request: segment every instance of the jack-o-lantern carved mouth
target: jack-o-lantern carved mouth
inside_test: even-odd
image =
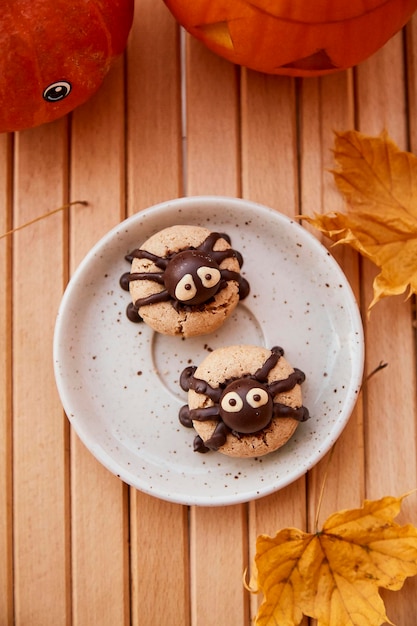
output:
[[[322,49],[306,57],[298,59],[280,66],[283,68],[300,70],[311,71],[319,71],[337,69],[337,66],[332,61],[325,50]]]
[[[334,64],[325,49],[320,49],[308,56],[297,59],[276,67],[275,69],[283,68],[284,69],[290,69],[306,71],[318,71],[335,70],[338,66]],[[214,44],[233,52],[235,48],[229,27],[229,21],[215,22],[217,23],[205,24],[196,26],[196,30],[204,34],[205,38]],[[267,13],[272,17],[276,17],[271,14]]]

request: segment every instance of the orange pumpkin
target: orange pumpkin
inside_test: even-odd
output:
[[[267,73],[297,76],[317,76],[349,68],[364,60],[385,44],[389,38],[402,28],[417,8],[417,0],[165,0],[166,4],[179,23],[214,52],[234,63]]]
[[[0,15],[0,132],[19,130],[39,125],[53,120],[66,114],[85,101],[98,89],[110,67],[114,57],[124,50],[133,18],[134,0],[3,0]]]

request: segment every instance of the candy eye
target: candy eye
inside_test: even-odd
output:
[[[211,288],[215,286],[219,283],[221,278],[221,274],[218,269],[204,266],[197,269],[197,274],[201,280],[202,284],[205,288]]]
[[[233,391],[232,391],[224,395],[221,401],[221,407],[225,412],[232,413],[238,412],[242,410],[243,406],[243,401],[239,394]]]
[[[43,97],[46,101],[51,102],[56,102],[61,100],[68,96],[72,88],[70,83],[66,81],[59,81],[49,85],[43,92]]]
[[[253,388],[246,394],[246,399],[249,405],[253,408],[258,408],[263,406],[267,404],[269,400],[269,396],[266,390],[261,388]]]
[[[185,274],[177,284],[175,291],[175,298],[182,302],[186,302],[193,299],[197,293],[197,289],[194,282],[193,278],[191,274]]]

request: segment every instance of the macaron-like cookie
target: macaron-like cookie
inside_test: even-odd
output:
[[[128,317],[133,321],[143,321],[159,333],[187,337],[208,334],[218,329],[231,314],[240,300],[249,294],[249,283],[239,274],[243,259],[241,254],[232,248],[228,234],[212,232],[206,228],[192,225],[175,225],[159,231],[142,244],[140,249],[135,249],[125,257],[131,264],[131,271],[121,277],[121,286],[130,291],[132,302],[128,309]]]
[[[274,347],[270,350],[262,347],[250,345],[238,345],[218,348],[209,354],[198,367],[190,366],[183,370],[180,379],[181,388],[188,392],[188,403],[180,409],[179,418],[182,425],[194,428],[197,434],[194,440],[194,450],[200,452],[216,451],[232,457],[258,457],[273,452],[285,444],[295,431],[299,423],[309,418],[309,413],[302,403],[301,385],[306,377],[300,369],[294,369],[284,357],[283,348]]]

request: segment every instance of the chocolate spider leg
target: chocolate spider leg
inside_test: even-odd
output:
[[[179,412],[179,420],[182,425],[186,427],[193,427],[192,421],[194,420],[202,422],[213,419],[218,419],[219,415],[218,408],[214,406],[192,409],[190,409],[188,405],[184,405]]]
[[[191,381],[197,368],[196,366],[189,366],[182,371],[179,382],[181,387],[184,391],[189,391],[191,385]]]
[[[138,272],[136,273],[130,273],[129,278],[129,282],[133,282],[137,280],[150,280],[159,284],[164,285],[164,280],[162,272]]]
[[[158,267],[164,270],[166,267],[170,259],[168,258],[160,257],[156,255],[145,250],[135,249],[130,253],[125,256],[125,259],[130,262],[132,262],[134,258],[142,259],[146,259],[151,261]]]
[[[183,405],[180,410],[179,413],[179,420],[182,425],[188,428],[192,428],[193,426],[192,420],[190,416],[190,410],[188,405]]]
[[[274,396],[280,393],[289,391],[293,389],[297,384],[301,384],[305,379],[305,374],[299,369],[295,368],[293,373],[292,373],[285,379],[280,380],[270,383],[268,389],[272,396]]]
[[[201,422],[205,421],[219,418],[219,410],[218,406],[214,405],[213,406],[190,409],[190,418],[197,421]]]
[[[222,394],[222,388],[215,388],[211,387],[207,381],[194,377],[194,373],[197,369],[193,366],[190,366],[184,369],[180,377],[180,384],[182,388],[187,391],[192,388],[196,393],[201,394],[207,395],[214,403],[218,403],[219,400]]]
[[[162,291],[152,294],[146,297],[141,298],[136,300],[134,304],[135,308],[138,309],[143,306],[153,304],[160,302],[164,302],[169,300],[170,296],[167,290],[162,290]]]
[[[307,421],[310,417],[309,412],[307,408],[303,406],[296,408],[291,407],[287,405],[279,403],[273,403],[273,416],[277,418],[287,418],[287,417],[295,419],[301,422]]]
[[[198,247],[198,249],[206,253],[210,254],[214,252],[213,248],[215,244],[218,240],[222,238],[226,240],[230,246],[231,241],[228,235],[216,232],[211,232],[206,238]]]
[[[280,347],[275,346],[271,350],[271,354],[262,366],[255,372],[254,377],[257,381],[266,383],[269,372],[273,369],[278,362],[280,357],[284,355],[284,350]]]
[[[233,280],[238,283],[239,293],[239,299],[242,300],[247,297],[250,291],[250,287],[248,281],[238,273],[231,270],[222,269],[220,270],[221,274],[222,282],[220,283],[218,291],[220,291],[227,286],[228,281]]]
[[[204,445],[210,450],[216,451],[220,447],[226,442],[227,436],[230,430],[222,420],[216,426],[210,438],[204,441]]]
[[[143,272],[137,273],[125,272],[120,278],[119,283],[122,289],[129,292],[129,287],[130,283],[136,280],[143,280],[141,279],[151,280],[160,284],[164,286],[163,273],[161,272],[149,273]]]
[[[231,240],[229,236],[225,233],[221,233],[213,232],[203,241],[198,248],[200,250],[210,255],[218,263],[220,263],[227,258],[235,257],[238,262],[240,267],[243,265],[243,258],[241,253],[231,248],[224,250],[214,250],[213,248],[216,242],[220,239],[224,239],[227,243],[231,244]]]
[[[206,447],[202,438],[198,435],[194,438],[193,446],[193,450],[196,452],[202,453],[206,453],[210,451],[210,449]]]

